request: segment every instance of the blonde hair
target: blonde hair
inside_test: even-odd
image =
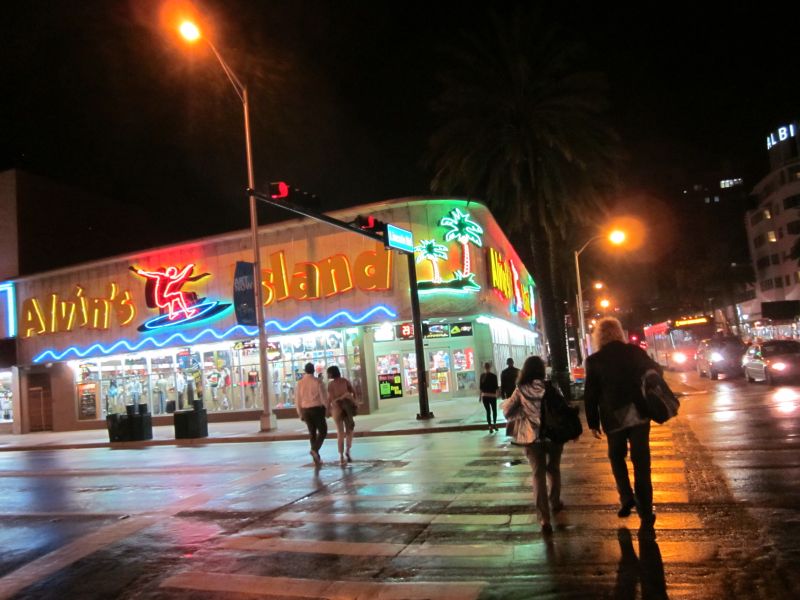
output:
[[[598,350],[610,342],[616,341],[625,342],[625,335],[621,324],[618,319],[611,317],[607,317],[599,320],[596,324],[593,337],[595,346]]]

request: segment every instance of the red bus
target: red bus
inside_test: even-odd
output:
[[[647,352],[653,360],[665,368],[679,370],[693,369],[695,362],[695,353],[701,340],[712,337],[716,330],[713,317],[703,315],[666,321],[644,327],[644,336],[647,343]]]

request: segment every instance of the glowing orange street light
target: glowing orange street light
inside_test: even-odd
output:
[[[252,192],[255,188],[250,126],[248,89],[223,58],[209,38],[202,38],[210,48],[235,91],[243,106],[246,163],[248,180],[250,220],[253,258],[254,291],[256,310],[256,325],[258,330],[261,391],[263,410],[261,417],[261,431],[273,430],[276,425],[270,403],[269,387],[268,382],[272,380],[268,375],[267,346],[261,280],[261,268],[256,199]],[[189,43],[194,43],[203,37],[200,29],[193,21],[184,19],[178,26],[178,33]]]
[[[580,335],[579,345],[581,357],[581,362],[585,354],[585,349],[586,329],[583,308],[583,297],[581,283],[579,260],[580,254],[593,242],[605,237],[613,244],[618,246],[624,243],[627,237],[625,232],[621,229],[614,229],[606,235],[602,234],[592,237],[579,249],[574,252],[574,256],[577,286],[577,312]],[[599,287],[595,283],[595,289],[601,289],[602,285]]]
[[[593,287],[597,290],[605,288],[603,282],[595,282]]]
[[[608,234],[608,239],[612,244],[616,245],[620,245],[626,241],[626,234],[623,230],[615,229]]]
[[[190,21],[186,20],[181,23],[179,27],[179,31],[182,37],[188,42],[193,43],[199,40],[201,36],[201,33],[197,25]]]
[[[610,302],[609,300],[604,298],[599,303],[601,307],[601,308],[606,309],[610,306]]]

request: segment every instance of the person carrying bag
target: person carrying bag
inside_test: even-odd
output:
[[[557,388],[545,380],[545,364],[539,356],[532,356],[526,360],[520,373],[515,391],[501,406],[507,421],[507,433],[512,439],[512,443],[523,447],[532,472],[533,487],[538,516],[542,532],[546,535],[552,534],[551,513],[558,513],[565,507],[561,499],[561,482],[560,463],[564,444],[546,438],[543,423],[548,406],[555,406],[564,400]],[[547,487],[548,479],[550,486],[549,496]]]
[[[331,412],[337,431],[337,441],[340,458],[340,463],[343,467],[352,460],[350,453],[352,445],[355,423],[354,418],[358,411],[358,405],[355,396],[355,391],[350,381],[341,376],[338,366],[333,365],[327,368],[328,386],[327,394],[330,399]]]

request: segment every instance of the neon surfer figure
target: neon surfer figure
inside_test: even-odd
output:
[[[181,287],[187,282],[197,281],[210,275],[209,273],[192,276],[195,264],[189,264],[180,271],[175,267],[168,267],[162,271],[147,271],[133,266],[129,269],[148,280],[148,284],[152,283],[152,300],[156,307],[167,310],[170,321],[183,317],[190,318],[198,313],[198,309],[191,306],[192,302],[187,292],[181,291]]]

